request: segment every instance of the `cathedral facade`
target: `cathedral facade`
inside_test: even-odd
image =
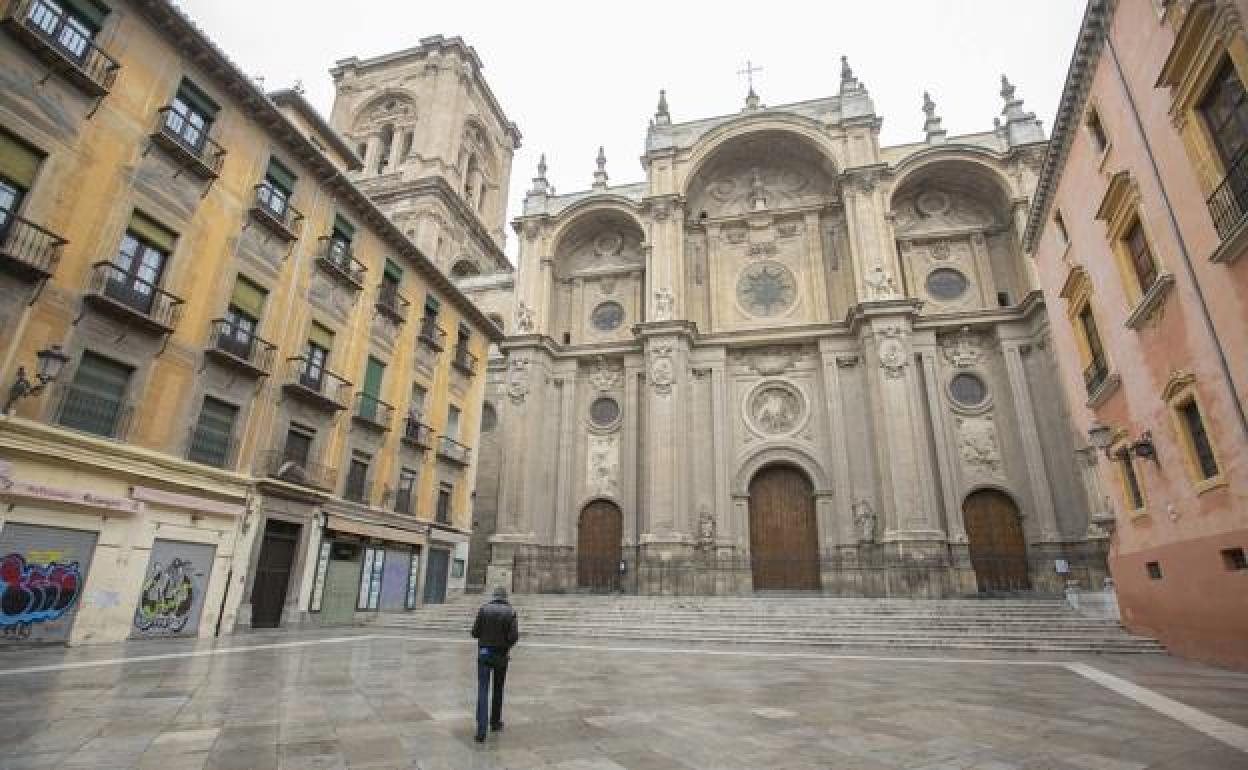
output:
[[[738,114],[674,123],[664,94],[645,138],[645,182],[612,187],[601,154],[590,190],[557,195],[545,178],[544,159],[514,226],[521,242],[513,311],[486,396],[497,423],[481,441],[498,478],[478,480],[476,541],[489,546],[487,581],[530,591],[604,590],[714,593],[804,589],[843,594],[949,596],[983,591],[1058,590],[1071,578],[1100,586],[1105,538],[1090,507],[1088,468],[1075,451],[1048,347],[1046,314],[1033,269],[1020,250],[1020,234],[1046,144],[1042,128],[1002,78],[1003,114],[992,131],[948,137],[927,98],[923,142],[881,148],[879,119],[866,90],[843,61],[837,96],[766,108],[752,90]]]

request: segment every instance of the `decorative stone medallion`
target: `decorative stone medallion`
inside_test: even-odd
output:
[[[880,339],[878,350],[880,365],[886,377],[895,379],[903,377],[908,362],[906,347],[904,341],[905,331],[899,327],[888,327],[880,331]]]
[[[805,410],[804,401],[799,391],[791,385],[781,382],[769,382],[758,387],[749,399],[748,410],[751,420],[759,431],[765,435],[777,435],[791,433],[799,427]]]
[[[738,300],[742,308],[751,315],[762,317],[772,317],[783,313],[792,307],[796,298],[796,281],[791,271],[781,263],[769,259],[748,265],[741,273],[737,285]]]
[[[606,332],[615,330],[622,324],[625,314],[623,306],[618,302],[612,300],[600,303],[593,310],[591,314],[591,323],[596,330]]]
[[[593,248],[595,255],[602,257],[613,256],[619,253],[623,245],[623,238],[619,233],[612,231],[607,231],[596,236],[593,242]]]
[[[969,282],[964,274],[957,270],[950,268],[938,268],[928,274],[925,285],[928,293],[933,299],[948,301],[960,298],[966,291],[969,286]]]

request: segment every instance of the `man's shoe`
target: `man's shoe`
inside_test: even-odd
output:
[[[475,733],[474,738],[475,742],[482,743],[486,740],[486,733]]]
[[[502,731],[505,725],[502,721],[490,724],[490,730],[495,732]]]

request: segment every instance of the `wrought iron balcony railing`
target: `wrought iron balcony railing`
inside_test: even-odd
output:
[[[0,21],[11,29],[19,40],[30,49],[53,71],[60,72],[72,83],[90,96],[103,97],[113,88],[120,65],[99,47],[80,25],[71,23],[67,13],[59,6],[45,0],[9,0]]]
[[[185,459],[219,468],[227,468],[232,466],[235,460],[238,443],[229,432],[220,431],[201,424],[197,424],[191,428]]]
[[[1245,150],[1231,163],[1223,180],[1206,201],[1217,233],[1222,240],[1229,238],[1243,220],[1248,209],[1248,150]]]
[[[193,125],[187,117],[174,106],[167,106],[159,109],[157,128],[151,137],[183,164],[205,178],[214,178],[219,175],[225,154],[225,149],[207,135],[206,129]]]
[[[283,191],[271,185],[266,181],[255,186],[255,200],[250,210],[251,215],[281,238],[288,241],[296,240],[300,234],[304,215],[289,202],[289,196]]]
[[[357,289],[362,289],[364,285],[364,278],[367,268],[353,255],[353,251],[349,245],[330,236],[323,236],[318,239],[318,246],[316,254],[317,263],[326,271]]]
[[[389,282],[384,282],[379,285],[377,299],[375,306],[377,310],[397,323],[405,321],[407,312],[411,303],[404,297],[395,285]]]
[[[401,487],[393,491],[393,496],[394,500],[393,509],[396,513],[411,515],[415,514],[416,510],[416,496],[414,487]]]
[[[0,264],[29,279],[43,279],[54,273],[67,241],[51,232],[5,209],[0,209]]]
[[[412,415],[404,419],[401,440],[411,446],[422,449],[432,448],[434,435],[432,428]]]
[[[445,347],[446,332],[438,325],[435,317],[426,317],[422,319],[418,336],[421,341],[434,351],[442,351]]]
[[[353,419],[373,428],[385,431],[389,430],[394,410],[393,406],[365,392],[358,392],[355,397],[355,407],[352,414]]]
[[[271,374],[276,353],[276,346],[251,332],[234,324],[228,319],[219,318],[211,321],[211,329],[207,352],[223,363],[242,369],[256,376],[266,376]]]
[[[56,423],[65,427],[113,439],[123,439],[127,434],[134,406],[123,398],[75,384],[66,384],[58,387],[59,395],[56,410]]]
[[[352,384],[340,376],[320,366],[314,364],[306,357],[293,357],[288,359],[283,389],[295,396],[299,397],[313,405],[326,411],[339,411],[347,408]]]
[[[97,262],[92,267],[85,296],[87,301],[101,311],[154,332],[169,333],[176,329],[184,304],[184,300],[135,275],[110,262]]]
[[[1102,358],[1094,358],[1090,364],[1083,370],[1083,375],[1086,391],[1089,397],[1093,396],[1105,381],[1109,373],[1108,367]]]
[[[438,439],[437,455],[457,465],[468,465],[471,461],[471,449],[461,444],[448,436],[443,436]]]
[[[270,450],[263,453],[260,458],[261,469],[263,474],[269,477],[325,491],[332,490],[336,482],[336,471],[328,466],[292,456],[284,450]]]
[[[462,373],[468,376],[476,375],[478,358],[469,351],[465,345],[457,344],[454,349],[452,361],[452,365]]]

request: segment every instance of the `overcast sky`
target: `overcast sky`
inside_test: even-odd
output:
[[[738,73],[747,59],[762,67],[754,82],[764,104],[775,105],[836,94],[842,53],[869,90],[883,122],[882,143],[895,144],[922,139],[922,92],[929,89],[950,134],[987,130],[1002,108],[998,77],[1007,73],[1026,102],[1050,130],[1085,0],[776,0],[730,1],[530,2],[371,0],[180,0],[182,6],[247,73],[264,76],[270,90],[302,81],[311,102],[328,115],[334,93],[327,71],[340,58],[372,56],[412,46],[429,34],[460,35],[480,54],[485,76],[508,116],[519,125],[524,138],[513,165],[510,216],[515,215],[541,153],[547,153],[550,180],[561,193],[589,188],[598,145],[605,146],[611,184],[640,181],[645,131],[661,88],[666,88],[674,122],[735,112],[742,107],[747,85]]]

